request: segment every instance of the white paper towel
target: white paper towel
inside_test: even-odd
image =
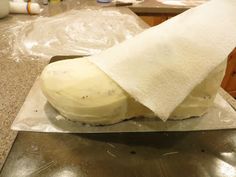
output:
[[[206,78],[208,74],[224,61],[236,45],[236,0],[213,0],[202,5],[187,11],[157,26],[147,30],[133,38],[104,51],[98,55],[92,57],[89,59],[113,79],[125,90],[133,97],[153,111],[158,116],[163,120],[167,120],[172,112],[188,95],[194,88]]]

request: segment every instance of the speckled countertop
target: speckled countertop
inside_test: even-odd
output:
[[[14,45],[14,36],[9,36],[7,31],[10,26],[12,30],[15,26],[15,21],[19,22],[28,20],[32,20],[36,17],[32,16],[17,15],[15,16],[10,16],[0,21],[1,31],[4,31],[5,27],[6,34],[0,33],[0,123],[0,170],[2,166],[4,161],[8,154],[17,134],[17,133],[10,130],[10,126],[18,112],[23,103],[25,98],[31,87],[35,79],[40,73],[49,60],[41,60],[33,56],[26,55],[20,52],[17,53],[8,46]],[[187,9],[192,5],[184,7],[164,5],[161,3],[154,0],[147,0],[144,2],[133,6],[130,8],[136,12],[143,13],[145,12],[150,13],[178,13]],[[70,3],[74,0],[63,1],[64,4],[69,2],[66,7],[62,4],[62,8],[55,10],[51,9],[47,7],[47,11],[42,13],[46,16],[49,15],[59,14],[61,11],[65,11],[73,7],[73,3]],[[96,5],[96,2],[91,0],[80,4],[82,5]],[[234,106],[235,104],[234,100],[229,97],[228,98]],[[227,99],[227,95],[225,92],[226,97]],[[130,11],[131,15],[133,13]]]
[[[18,52],[17,57],[11,47],[14,43],[14,36],[10,35],[10,31],[15,27],[15,21],[23,21],[35,18],[22,16],[16,17],[10,16],[0,21],[0,27],[1,25],[0,34],[0,169],[6,156],[10,149],[9,148],[13,142],[17,133],[10,130],[10,126],[12,122],[17,114],[21,106],[37,75],[39,74],[46,63],[45,61],[35,60],[36,58],[30,57]]]

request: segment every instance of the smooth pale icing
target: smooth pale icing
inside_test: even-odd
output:
[[[150,110],[132,98],[118,85],[96,66],[86,58],[81,59],[65,60],[49,64],[44,70],[41,76],[41,88],[50,103],[63,115],[70,120],[79,121],[92,124],[112,124],[129,118],[141,116],[148,117],[154,117],[154,113]],[[207,108],[212,104],[216,93],[223,75],[224,67],[224,63],[217,68],[206,78],[204,82],[199,85],[173,113],[171,117],[174,119],[181,119],[193,116],[199,116],[206,112]]]
[[[77,59],[61,61],[50,64],[44,70],[41,76],[41,87],[43,92],[51,104],[63,115],[69,119],[93,124],[108,124],[118,122],[125,119],[145,114],[151,111],[134,100],[122,89],[102,71],[97,67],[86,59],[83,59]]]

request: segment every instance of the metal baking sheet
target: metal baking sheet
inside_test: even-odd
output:
[[[215,100],[214,105],[204,116],[197,118],[193,118],[182,120],[170,120],[163,122],[157,118],[147,119],[149,118],[136,118],[124,121],[113,125],[105,126],[91,126],[77,122],[72,122],[67,120],[63,117],[48,103],[39,86],[39,79],[37,79],[30,91],[23,105],[11,127],[13,130],[22,131],[49,132],[74,133],[98,133],[121,132],[151,132],[174,131],[191,131],[208,130],[227,129],[231,129],[236,128],[236,111],[218,94]]]

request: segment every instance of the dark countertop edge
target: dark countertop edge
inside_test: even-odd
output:
[[[191,7],[159,7],[155,6],[153,7],[149,7],[133,6],[129,6],[128,8],[135,13],[140,14],[157,14],[155,15],[162,14],[178,14],[183,12],[189,9]]]

